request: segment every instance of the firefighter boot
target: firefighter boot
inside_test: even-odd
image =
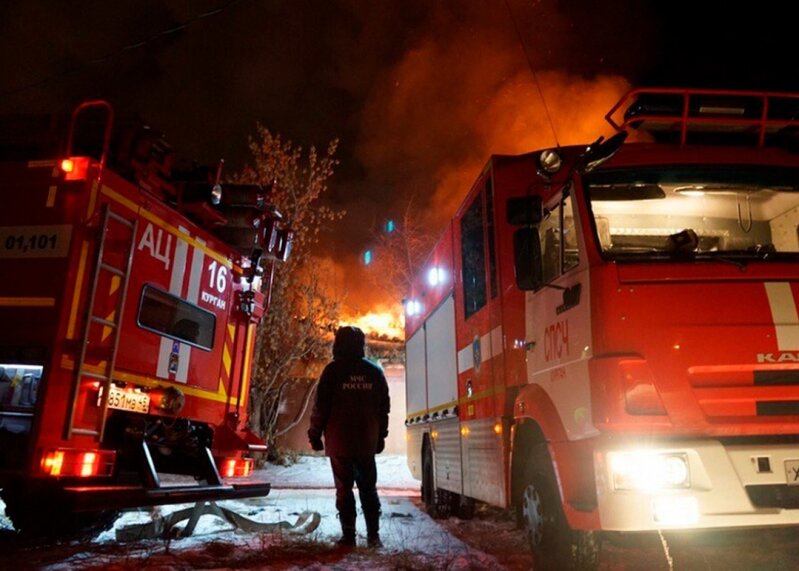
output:
[[[337,542],[337,546],[348,548],[356,547],[356,517],[355,513],[350,514],[348,513],[339,513],[339,517],[342,530],[342,537]]]
[[[372,512],[364,512],[367,531],[367,545],[371,548],[379,548],[383,547],[379,533],[379,525],[380,511]]]

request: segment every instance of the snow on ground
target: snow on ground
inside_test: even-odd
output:
[[[305,456],[292,466],[269,466],[255,475],[272,483],[272,492],[266,497],[218,503],[254,521],[271,523],[282,521],[294,522],[303,511],[319,512],[321,519],[318,528],[308,535],[293,535],[280,531],[269,533],[247,533],[237,530],[224,520],[208,515],[201,517],[192,537],[166,541],[162,539],[122,543],[116,540],[117,531],[129,525],[151,521],[154,513],[165,515],[191,506],[184,504],[124,513],[109,530],[86,543],[75,542],[58,545],[31,542],[18,544],[15,540],[7,519],[0,518],[0,555],[6,561],[24,561],[26,566],[57,571],[92,568],[98,569],[233,568],[349,570],[354,569],[504,569],[495,558],[470,547],[438,524],[417,507],[419,484],[410,475],[403,456],[378,456],[378,485],[382,503],[381,534],[384,546],[381,550],[366,549],[364,521],[360,514],[357,522],[359,548],[353,551],[339,549],[334,545],[341,532],[335,509],[335,495],[328,458]]]
[[[329,459],[323,456],[300,456],[295,464],[288,466],[269,465],[257,473],[258,477],[272,483],[274,488],[333,488],[334,484]],[[378,455],[376,459],[378,475],[378,488],[384,490],[405,491],[411,495],[420,493],[420,482],[412,477],[407,465],[406,457],[398,455]]]
[[[305,510],[317,511],[321,517],[319,527],[309,535],[292,535],[286,532],[258,533],[236,531],[225,520],[203,515],[193,536],[185,539],[159,539],[124,543],[116,540],[116,531],[130,524],[152,521],[150,511],[127,512],[119,518],[112,529],[87,542],[55,543],[18,537],[7,519],[0,516],[0,567],[57,571],[92,569],[148,570],[153,569],[265,569],[329,571],[414,569],[412,570],[531,569],[532,562],[522,534],[516,529],[512,512],[480,504],[473,520],[450,519],[434,521],[422,511],[418,493],[419,485],[409,474],[403,456],[378,456],[379,490],[383,507],[380,530],[385,547],[377,551],[365,548],[365,532],[362,516],[358,520],[359,547],[353,551],[338,549],[334,543],[340,534],[329,462],[325,457],[301,457],[294,466],[269,466],[257,475],[273,483],[273,491],[266,497],[219,503],[253,520],[262,522],[293,521]],[[799,569],[799,544],[792,529],[754,532],[750,530],[720,534],[667,534],[670,555],[674,558],[674,569],[697,569],[713,571],[779,569]],[[660,540],[622,547],[606,541],[599,556],[602,571],[645,571],[669,569]],[[159,513],[169,514],[188,505],[157,507]]]
[[[306,490],[274,490],[268,497],[222,502],[218,504],[256,521],[265,522],[288,521],[293,523],[301,513],[308,510],[318,512],[321,516],[320,526],[307,538],[327,542],[336,541],[341,532],[335,509],[333,490]],[[381,519],[381,535],[386,551],[397,552],[407,550],[441,554],[468,550],[465,544],[442,529],[428,516],[420,511],[408,498],[391,496],[382,498],[383,512]],[[175,547],[183,548],[204,543],[211,539],[234,539],[246,534],[231,532],[233,526],[218,518],[203,515],[192,537],[175,541]],[[128,512],[118,519],[113,529],[99,535],[94,541],[98,543],[112,542],[116,540],[116,530],[130,524],[149,521],[150,515],[144,512]],[[365,532],[363,520],[360,514],[357,524],[360,544],[365,544]],[[188,505],[162,507],[162,513],[166,514]]]
[[[190,567],[238,567],[245,563],[265,568],[374,569],[503,569],[496,559],[470,547],[441,527],[417,507],[409,497],[396,495],[397,489],[382,493],[381,535],[384,547],[378,551],[365,549],[366,538],[363,518],[359,515],[357,523],[359,549],[351,552],[339,550],[334,545],[341,532],[336,513],[334,491],[330,489],[274,489],[267,497],[222,502],[218,504],[258,522],[296,521],[301,512],[314,511],[321,515],[319,527],[309,535],[291,536],[279,532],[271,534],[253,534],[234,530],[230,524],[218,518],[207,516],[201,518],[193,535],[189,538],[172,540],[165,552],[161,541],[137,542],[134,547],[145,550],[142,557],[120,546],[120,554],[126,561],[137,560],[137,566],[152,567],[173,566],[175,556]],[[151,515],[146,512],[128,512],[119,518],[112,529],[99,535],[92,543],[103,552],[101,567],[118,564],[116,558],[103,549],[116,544],[116,531],[128,525],[150,521]],[[98,563],[95,550],[89,549],[43,567],[53,571],[87,567]],[[298,560],[296,553],[281,554],[293,541],[296,551],[305,552]],[[164,515],[188,505],[163,506],[159,511]],[[205,553],[210,544],[222,553]]]

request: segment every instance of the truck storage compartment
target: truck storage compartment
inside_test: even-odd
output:
[[[0,457],[0,469],[18,469],[24,467],[29,440],[29,436],[32,430],[35,407],[37,401],[38,391],[43,372],[43,367],[38,365],[17,364],[11,363],[0,363],[0,448],[5,451]]]

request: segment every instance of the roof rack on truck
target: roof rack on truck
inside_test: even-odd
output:
[[[757,146],[763,146],[771,139],[788,134],[795,136],[799,123],[799,94],[761,91],[742,91],[699,89],[658,88],[636,88],[627,92],[604,117],[618,132],[630,128],[651,133],[657,137],[678,134],[680,144],[687,144],[689,133],[709,133],[750,135]]]

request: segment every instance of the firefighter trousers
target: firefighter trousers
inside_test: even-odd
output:
[[[330,458],[336,489],[336,504],[343,531],[355,530],[356,508],[353,490],[353,485],[357,484],[361,506],[365,517],[368,536],[376,536],[379,528],[380,503],[376,488],[377,473],[374,455],[353,457],[331,456]]]

